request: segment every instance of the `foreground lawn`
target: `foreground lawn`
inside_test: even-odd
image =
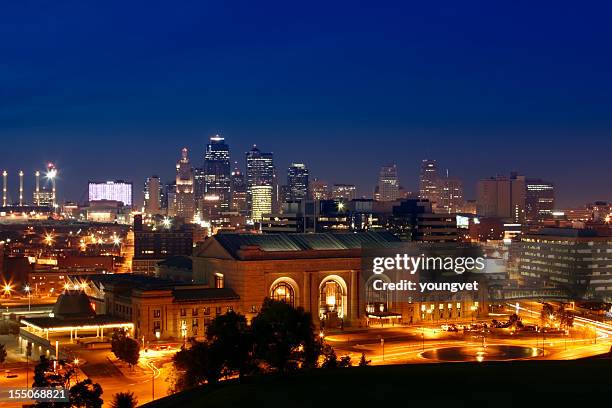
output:
[[[479,364],[441,364],[373,367],[330,370],[318,370],[286,376],[275,376],[254,378],[242,383],[226,383],[213,388],[203,388],[172,396],[148,405],[155,408],[226,407],[332,407],[371,406],[377,408],[387,406],[407,406],[440,407],[469,406],[473,407],[570,406],[578,407],[587,405],[609,406],[612,402],[609,383],[612,370],[612,359],[567,361],[525,361]]]

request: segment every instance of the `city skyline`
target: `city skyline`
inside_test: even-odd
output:
[[[507,175],[516,170],[512,168],[498,172],[483,173],[472,181],[460,176],[464,172],[459,168],[452,168],[435,157],[427,157],[405,166],[401,163],[382,160],[368,177],[368,182],[359,182],[357,176],[341,179],[330,174],[317,174],[312,171],[310,163],[317,160],[302,160],[309,169],[312,177],[327,182],[330,187],[336,184],[354,184],[357,188],[357,197],[375,198],[380,169],[390,163],[396,164],[400,188],[418,195],[419,189],[422,160],[434,160],[438,162],[438,170],[440,174],[448,172],[452,178],[460,180],[464,186],[466,200],[475,200],[477,196],[477,185],[480,181]],[[143,179],[135,179],[111,169],[106,172],[107,176],[97,171],[92,171],[97,177],[90,176],[86,173],[69,173],[74,167],[67,163],[67,169],[54,162],[58,169],[57,183],[58,187],[58,202],[76,202],[80,204],[87,203],[89,196],[89,185],[93,180],[104,182],[123,180],[134,185],[134,204],[140,208],[144,203],[144,183],[150,176],[159,176],[162,184],[171,183],[176,176],[175,172],[176,156],[180,155],[183,147],[173,152],[167,152],[168,160],[156,161],[158,170],[145,175]],[[41,172],[41,189],[50,190],[51,184],[45,177],[45,167],[49,162],[44,162],[30,171],[28,165],[17,168],[2,167],[1,164],[10,161],[4,160],[0,165],[0,171],[8,173],[8,200],[10,204],[19,202],[19,173],[23,172],[24,202],[31,203],[35,189],[35,179],[37,170]],[[612,201],[610,189],[602,184],[599,196],[596,189],[593,193],[582,196],[563,189],[567,184],[564,180],[541,176],[545,171],[529,173],[519,170],[515,172],[530,178],[547,179],[554,183],[557,196],[557,204],[555,209],[578,207],[597,201]],[[222,135],[216,134],[205,138],[204,148],[199,151],[187,146],[191,159],[191,165],[194,170],[204,167],[206,148],[212,138],[222,137],[229,146],[230,154],[230,163],[232,168],[237,167],[241,172],[245,172],[244,152],[236,151],[232,148],[233,144]],[[285,184],[286,171],[295,161],[282,158],[274,155],[274,164],[280,185]],[[404,168],[417,168],[409,173]],[[264,149],[274,154],[275,149]],[[279,163],[289,162],[286,167]],[[354,170],[364,170],[356,166]],[[139,175],[142,170],[136,171]]]
[[[474,197],[476,180],[513,171],[555,182],[561,207],[575,206],[587,201],[612,200],[608,178],[612,165],[607,158],[611,145],[611,58],[605,38],[611,37],[604,10],[579,9],[556,3],[554,8],[534,4],[515,5],[510,9],[492,3],[480,8],[470,4],[396,4],[349,8],[341,4],[326,5],[322,14],[316,4],[292,14],[293,5],[227,8],[222,5],[185,4],[179,9],[168,3],[123,5],[120,14],[114,7],[102,8],[67,3],[30,7],[12,3],[3,10],[0,29],[9,40],[0,46],[5,62],[0,69],[0,136],[3,144],[0,165],[14,175],[21,169],[26,173],[26,187],[33,182],[27,176],[48,161],[56,162],[64,178],[60,196],[79,201],[86,196],[87,180],[127,179],[139,185],[153,173],[171,180],[175,152],[186,146],[200,158],[210,135],[219,133],[228,139],[236,160],[254,144],[274,153],[277,167],[284,170],[293,162],[305,162],[313,176],[331,183],[356,183],[361,195],[372,193],[380,166],[395,161],[404,188],[416,190],[420,160],[434,157],[465,183],[466,197]]]

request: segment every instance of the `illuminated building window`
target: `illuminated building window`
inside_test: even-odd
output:
[[[271,293],[271,298],[274,300],[281,301],[293,306],[295,305],[295,292],[293,287],[289,284],[285,282],[280,282],[272,288]]]

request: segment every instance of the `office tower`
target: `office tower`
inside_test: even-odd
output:
[[[162,196],[161,182],[159,176],[153,176],[146,179],[144,193],[144,201],[145,213],[152,215],[162,214],[161,198]]]
[[[381,167],[379,174],[378,181],[378,201],[396,201],[399,197],[399,182],[396,164],[389,164]]]
[[[337,200],[348,201],[354,200],[356,197],[356,186],[351,184],[334,184],[331,195],[333,200]]]
[[[252,219],[256,221],[260,221],[263,215],[272,213],[272,186],[266,185],[255,185],[251,187],[252,201],[252,208],[251,215]]]
[[[204,168],[198,168],[193,168],[194,176],[194,199],[197,205],[204,197],[206,189],[206,176]]]
[[[162,212],[169,215],[173,215],[171,209],[175,198],[176,184],[174,181],[171,183],[166,183],[161,190],[160,195],[160,204]]]
[[[127,207],[131,207],[133,202],[133,187],[132,183],[119,180],[115,181],[97,182],[89,182],[89,188],[88,201],[101,201],[103,200],[120,202]]]
[[[436,189],[437,191],[438,201],[434,212],[447,214],[461,212],[464,206],[463,185],[461,180],[448,177],[448,171],[446,177],[440,178],[438,179]]]
[[[551,216],[554,209],[555,197],[554,184],[540,179],[526,179],[525,216],[527,222],[536,222],[553,217]]]
[[[236,166],[231,174],[231,182],[230,186],[231,196],[231,211],[237,212],[245,216],[247,212],[247,187],[244,175]]]
[[[292,163],[288,169],[287,178],[287,195],[288,201],[299,201],[304,200],[308,197],[309,179],[309,172],[305,164],[299,163]]]
[[[310,198],[314,200],[325,200],[330,199],[331,195],[330,196],[329,186],[327,182],[317,179],[319,178],[315,178],[309,182],[309,190]]]
[[[438,169],[436,160],[426,159],[422,161],[420,173],[419,186],[419,198],[429,200],[435,208],[438,199],[437,185],[438,177]]]
[[[258,186],[266,186],[270,187],[270,202],[273,197],[278,198],[278,183],[276,183],[273,153],[267,153],[261,152],[255,145],[250,151],[246,153],[246,172],[247,194],[247,207],[250,214],[253,215],[254,208],[253,205],[253,187]],[[260,189],[260,194],[267,189]]]
[[[210,138],[210,142],[207,146],[204,163],[204,169],[205,185],[204,198],[208,197],[209,201],[217,197],[220,211],[229,211],[230,205],[230,152],[229,147],[225,142],[225,138],[216,135]]]
[[[506,219],[518,223],[523,223],[525,219],[525,198],[526,194],[525,181],[525,177],[513,173],[510,178],[499,176],[492,178],[479,181],[477,185],[477,213],[482,217],[490,217]]]
[[[195,213],[194,182],[193,170],[189,160],[187,148],[182,148],[181,157],[176,166],[176,186],[173,212],[175,216],[183,218],[188,222],[194,219]]]

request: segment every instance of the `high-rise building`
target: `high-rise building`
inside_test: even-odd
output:
[[[309,181],[309,172],[305,164],[301,163],[292,163],[288,169],[287,178],[287,187],[288,199],[292,201],[299,201],[307,199],[308,195]]]
[[[332,191],[332,199],[335,200],[350,201],[356,199],[356,186],[351,184],[334,184]]]
[[[270,202],[272,203],[273,197],[277,197],[277,185],[275,177],[275,170],[273,157],[273,153],[267,153],[261,152],[255,145],[250,151],[246,153],[246,171],[247,193],[247,207],[249,212],[253,218],[254,207],[253,196],[253,187],[258,186],[266,186],[270,187]],[[258,193],[261,195],[266,189],[259,189]]]
[[[229,211],[230,205],[230,152],[229,147],[225,142],[225,138],[216,135],[210,138],[210,142],[207,146],[204,163],[204,168],[205,186],[204,197],[209,199],[217,199],[219,204],[220,211]]]
[[[183,218],[187,221],[191,221],[194,217],[195,213],[194,182],[194,177],[193,172],[188,155],[188,148],[182,148],[181,157],[176,166],[176,187],[174,201],[173,215],[179,217]]]
[[[506,219],[516,223],[523,223],[525,220],[525,198],[526,194],[525,181],[525,177],[513,173],[510,178],[499,176],[492,178],[479,181],[477,185],[477,211],[479,216],[484,217],[490,217]]]
[[[251,216],[253,220],[258,221],[262,219],[263,214],[268,214],[272,213],[272,186],[264,185],[255,185],[251,187],[252,201],[252,207]]]
[[[309,192],[311,200],[326,200],[330,199],[331,195],[330,196],[329,186],[327,182],[315,178],[309,182]]]
[[[396,164],[390,164],[381,167],[379,174],[378,181],[378,201],[396,201],[399,197],[399,182]]]
[[[555,199],[554,185],[552,183],[538,179],[531,179],[527,178],[525,183],[526,185],[525,210],[525,217],[528,222],[537,222],[545,219],[552,218],[552,213],[554,209]]]
[[[231,174],[231,183],[230,187],[231,191],[231,211],[237,212],[243,215],[247,215],[247,187],[244,175],[236,166]]]
[[[437,183],[439,178],[437,164],[436,160],[426,159],[422,161],[420,173],[419,186],[419,198],[429,200],[434,208],[439,199],[437,189],[438,185]]]
[[[133,200],[133,186],[131,182],[117,181],[109,181],[105,182],[89,182],[89,201],[101,201],[103,200],[120,202],[129,207],[132,206]]]
[[[160,178],[157,176],[153,176],[146,179],[145,183],[144,192],[144,205],[146,213],[152,215],[157,215],[162,213],[161,208],[161,193],[162,191]]]
[[[445,213],[447,214],[461,212],[464,206],[463,185],[461,180],[455,178],[451,178],[447,177],[439,178],[437,184],[436,190],[437,190],[438,201],[435,210],[438,213]]]
[[[205,196],[206,186],[206,178],[205,169],[202,167],[198,167],[193,169],[194,177],[194,198],[196,203],[200,203]]]

